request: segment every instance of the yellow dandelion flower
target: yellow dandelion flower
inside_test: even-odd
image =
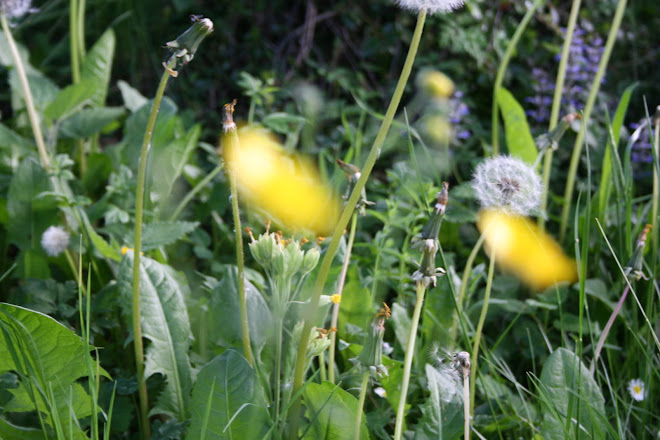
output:
[[[417,85],[434,98],[447,98],[451,96],[455,89],[453,81],[445,74],[439,71],[433,70],[421,72],[417,79]]]
[[[330,300],[333,302],[331,303],[337,304],[341,302],[341,295],[339,294],[334,294],[332,296],[331,294]]]
[[[577,271],[576,262],[565,255],[554,239],[526,217],[518,216],[497,210],[482,210],[477,224],[480,231],[484,236],[486,250],[504,270],[511,272],[523,282],[534,289],[544,289],[558,282],[564,281],[573,282],[577,281]]]
[[[224,155],[230,169],[235,172],[240,196],[253,206],[265,212],[273,220],[290,229],[305,229],[321,234],[329,234],[333,229],[340,213],[341,206],[338,198],[321,178],[313,164],[303,157],[287,154],[278,142],[263,131],[253,128],[238,131],[239,142],[237,148],[233,148],[230,142],[225,143]]]

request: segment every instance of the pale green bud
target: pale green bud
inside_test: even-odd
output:
[[[303,259],[302,268],[303,275],[305,275],[312,271],[317,265],[320,257],[320,252],[317,248],[313,248],[307,251],[306,251]]]

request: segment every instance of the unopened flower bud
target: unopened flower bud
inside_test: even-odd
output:
[[[642,278],[646,278],[643,272],[643,254],[648,233],[653,225],[647,224],[640,234],[636,242],[636,246],[628,263],[624,268],[624,272],[630,281],[637,281]]]
[[[387,304],[383,303],[384,307],[380,309],[370,326],[370,332],[364,345],[363,349],[358,358],[358,362],[364,367],[369,369],[374,376],[387,375],[387,369],[382,363],[382,357],[383,339],[385,331],[384,323],[386,319],[389,319],[391,312]]]
[[[411,239],[413,249],[425,246],[425,241],[430,240],[437,241],[441,225],[442,219],[444,215],[448,201],[448,183],[443,181],[442,185],[443,187],[441,191],[436,194],[436,202],[433,211],[427,223],[420,234],[418,234]]]
[[[316,248],[312,248],[305,252],[302,264],[302,271],[303,275],[305,275],[312,271],[317,265],[320,257],[320,251]]]

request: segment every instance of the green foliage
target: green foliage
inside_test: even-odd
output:
[[[262,438],[269,430],[269,420],[261,386],[256,374],[244,358],[234,350],[228,350],[207,364],[199,371],[192,395],[191,406],[192,419],[187,439],[235,439]]]
[[[165,385],[157,400],[155,407],[151,410],[152,414],[165,414],[184,421],[188,416],[190,395],[193,383],[193,373],[188,352],[192,339],[191,327],[186,309],[185,302],[189,295],[189,289],[184,277],[171,268],[145,257],[141,260],[140,275],[140,306],[143,337],[152,342],[146,350],[145,379],[157,373],[165,376]],[[131,291],[133,264],[132,252],[127,252],[122,260],[117,277],[122,301],[122,307],[126,316],[130,316],[132,304]]]
[[[537,148],[531,133],[523,107],[517,101],[513,95],[506,88],[502,88],[498,91],[497,100],[499,110],[501,111],[504,122],[507,146],[510,155],[521,159],[529,164],[534,164],[538,155]]]
[[[306,415],[310,420],[310,424],[302,439],[337,440],[352,438],[355,430],[355,415],[357,411],[357,399],[352,395],[338,386],[328,382],[320,384],[310,383],[305,387],[304,400],[307,408]],[[367,428],[363,417],[360,428],[360,440],[369,439]]]

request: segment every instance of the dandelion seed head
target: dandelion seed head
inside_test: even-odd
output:
[[[464,0],[395,0],[395,3],[402,8],[407,9],[414,12],[418,12],[425,9],[431,14],[440,13],[447,13],[459,8],[464,4]]]
[[[60,226],[50,226],[43,234],[41,240],[41,244],[46,253],[50,256],[55,257],[62,253],[69,245],[70,234]]]
[[[524,216],[540,214],[539,210],[543,189],[541,178],[532,167],[519,159],[507,156],[498,156],[486,160],[478,166],[473,176],[472,185],[482,208],[498,210],[517,215]]]
[[[33,13],[38,11],[38,9],[32,7],[32,0],[0,0],[0,14],[6,15],[8,19],[17,19],[29,13]]]

